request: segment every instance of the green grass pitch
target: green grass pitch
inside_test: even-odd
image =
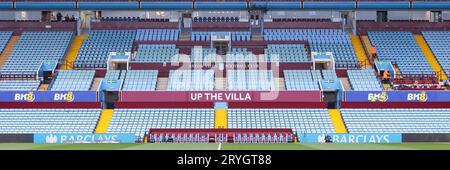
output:
[[[379,144],[301,144],[297,143],[283,144],[236,144],[226,143],[222,144],[212,143],[165,143],[127,144],[41,144],[7,143],[0,143],[0,150],[450,150],[450,143],[401,143]]]

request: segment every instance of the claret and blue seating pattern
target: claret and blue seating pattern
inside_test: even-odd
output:
[[[272,70],[228,70],[227,72],[228,84],[228,90],[233,91],[270,91],[275,89],[275,83],[273,74]]]
[[[312,52],[332,52],[335,58],[336,62],[336,67],[341,68],[357,68],[359,65],[356,55],[353,49],[353,46],[348,35],[344,31],[336,29],[264,29],[264,39],[268,41],[308,41],[310,47]]]
[[[168,91],[210,91],[214,90],[214,70],[170,70],[168,84]]]
[[[75,68],[106,68],[107,62],[108,57],[111,52],[131,52],[132,45],[136,35],[136,30],[93,30],[90,34],[88,39],[83,42],[81,49],[75,62]]]
[[[379,80],[377,79],[376,74],[374,69],[366,69],[362,70],[348,70],[347,73],[348,71],[349,82],[350,82],[352,86],[354,91],[381,91],[382,87]]]
[[[450,120],[450,109],[340,109],[347,128],[350,133],[450,133],[450,124],[448,123]]]
[[[91,88],[92,84],[94,80],[95,72],[94,70],[60,70],[57,74],[56,78],[50,89],[50,90],[55,91],[89,91]]]
[[[434,55],[439,62],[440,65],[443,69],[448,76],[450,73],[450,49],[448,48],[450,44],[449,40],[450,38],[450,31],[424,31],[422,33]]]
[[[22,134],[45,133],[93,133],[99,118],[100,118],[101,109],[0,109],[0,134]]]
[[[43,61],[56,61],[62,63],[63,60],[66,54],[72,38],[73,34],[72,32],[23,32],[20,38],[11,54],[9,55],[8,59],[1,70],[3,73],[7,72],[11,72],[14,74],[36,73]]]
[[[376,47],[378,60],[383,61],[388,61],[393,63],[397,65],[400,71],[403,76],[409,76],[417,74],[434,74],[434,72],[429,64],[411,32],[389,32],[369,32],[368,35],[372,44]]]
[[[267,48],[264,51],[264,55],[265,61],[270,62],[311,62],[311,60],[308,56],[308,53],[306,48],[304,44],[269,44]]]
[[[0,31],[0,54],[2,53],[8,42],[12,35],[12,32],[8,31],[10,32],[6,31]]]
[[[333,125],[326,109],[262,109],[229,109],[229,128],[253,128],[257,129],[266,128],[288,128],[292,129],[297,132],[302,133],[334,133],[335,131]]]
[[[173,44],[140,44],[137,51],[135,58],[130,61],[135,62],[144,62],[157,63],[161,63],[168,62],[166,63],[174,62],[178,62],[179,60],[179,49]]]

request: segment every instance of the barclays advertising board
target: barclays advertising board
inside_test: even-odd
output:
[[[327,135],[329,135],[332,143],[401,143],[402,141],[402,134],[382,133],[368,133],[370,134],[362,133],[358,133],[350,134],[352,133],[348,134],[299,134],[298,136],[300,144],[301,143],[326,143],[326,139]]]
[[[34,143],[42,144],[47,143],[54,143],[58,144],[69,143],[135,143],[135,135],[133,134],[34,134]]]
[[[97,92],[93,91],[0,91],[0,102],[97,102]]]
[[[345,101],[348,102],[450,102],[450,91],[346,91],[345,94]]]

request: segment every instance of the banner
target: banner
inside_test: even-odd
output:
[[[450,102],[450,91],[345,91],[345,101],[348,102]]]
[[[267,101],[274,102],[321,102],[322,97],[320,91],[277,91],[259,92],[251,91],[253,92],[239,91],[201,91],[177,92],[175,91],[171,92],[167,91],[163,92],[159,91],[121,91],[121,101],[124,102],[263,102]]]
[[[93,91],[0,91],[0,102],[97,102],[97,92]]]
[[[402,134],[398,134],[376,133],[367,133],[369,134],[361,133],[357,133],[351,134],[352,133],[349,134],[298,134],[299,142],[302,143],[326,143],[327,141],[326,139],[328,135],[331,142],[332,143],[401,143],[402,141]]]
[[[34,143],[54,143],[58,144],[69,143],[135,143],[135,135],[133,134],[34,134]]]

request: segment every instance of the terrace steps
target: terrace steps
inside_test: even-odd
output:
[[[350,83],[348,78],[340,78],[340,79],[345,90],[352,90],[352,87]]]
[[[361,68],[372,68],[372,67],[369,61],[367,56],[366,55],[366,51],[365,51],[361,41],[360,37],[356,35],[352,35],[351,37],[351,41],[353,45],[354,50],[358,60],[361,66]]]
[[[164,91],[168,89],[168,78],[157,78],[157,85],[156,90],[159,91]]]
[[[94,78],[94,80],[90,90],[93,91],[97,91],[97,89],[98,89],[100,84],[103,79],[104,78]]]
[[[423,53],[425,57],[429,63],[433,70],[439,78],[439,80],[448,80],[447,75],[444,74],[446,73],[440,72],[443,70],[439,63],[432,52],[426,41],[422,35],[415,35],[415,38]]]
[[[347,128],[346,130],[345,124],[340,111],[339,109],[329,109],[328,111],[334,127],[337,134],[338,133],[347,133]]]
[[[47,91],[49,87],[49,84],[40,84],[39,88],[38,86],[38,91]]]
[[[284,78],[274,78],[275,86],[275,90],[280,91],[286,91],[285,80]]]
[[[8,43],[4,49],[0,56],[0,68],[2,68],[5,63],[8,59],[9,55],[11,54],[14,49],[15,45],[16,45],[20,38],[20,36],[12,36],[8,42]]]
[[[220,77],[216,77],[214,83],[214,89],[217,90],[227,90],[227,78]]]
[[[228,114],[227,109],[216,109],[214,115],[214,127],[217,128],[224,129],[228,128]]]
[[[73,65],[76,59],[81,48],[82,44],[84,40],[88,39],[88,36],[84,35],[82,36],[76,36],[74,37],[70,48],[65,60],[64,64],[62,65],[62,69],[65,70],[71,70],[73,69]]]
[[[362,36],[360,37],[362,44],[364,47],[364,49],[367,55],[367,58],[371,58],[374,56],[371,56],[371,52],[370,52],[372,47],[374,46],[372,45],[370,40],[368,36],[366,35],[367,36]]]
[[[97,124],[97,126],[95,130],[95,133],[106,133],[108,129],[111,119],[113,115],[114,109],[102,109],[101,115]]]

